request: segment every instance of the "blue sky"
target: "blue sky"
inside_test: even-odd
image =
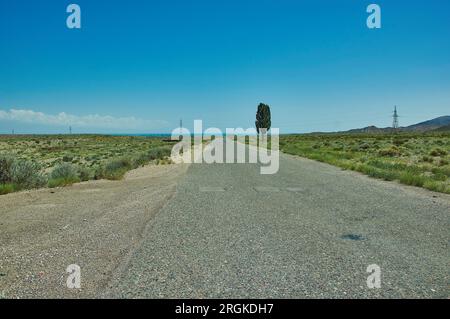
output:
[[[56,1],[0,0],[0,133],[9,133],[13,128],[19,133],[58,133],[67,131],[67,123],[71,123],[74,132],[125,133],[169,132],[178,126],[179,117],[183,118],[186,127],[191,128],[194,119],[202,119],[207,127],[252,127],[258,102],[271,104],[273,127],[280,127],[281,133],[342,130],[370,125],[390,126],[393,105],[398,104],[401,126],[450,113],[450,4],[449,0],[379,1],[346,0],[284,1],[207,0],[113,1],[88,0]],[[66,7],[71,3],[79,4],[82,11],[82,30],[71,30],[66,27]],[[369,3],[378,3],[382,10],[382,29],[368,30],[366,8]]]

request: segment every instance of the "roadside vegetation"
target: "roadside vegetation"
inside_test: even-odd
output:
[[[357,171],[372,177],[390,181],[397,181],[404,184],[425,188],[434,191],[450,194],[450,133],[419,133],[377,134],[321,134],[287,135],[280,136],[280,150],[286,153],[305,157],[337,166],[345,169]]]
[[[171,145],[156,137],[130,137],[86,135],[72,136],[64,136],[0,136],[0,195],[22,190],[39,188],[47,186],[51,188],[71,185],[78,182],[99,179],[120,180],[128,171],[150,163],[161,165],[170,163]]]

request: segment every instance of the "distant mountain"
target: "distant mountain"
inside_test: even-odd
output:
[[[446,131],[450,130],[450,116],[443,116],[437,118],[419,123],[405,127],[399,128],[399,131],[408,132],[416,132],[439,131]],[[386,133],[394,131],[391,127],[383,128],[379,128],[375,126],[368,126],[368,127],[356,129],[352,129],[344,132],[345,133]]]
[[[346,133],[383,133],[392,131],[392,128],[379,128],[375,126],[368,126],[368,127],[356,129],[352,129],[347,131],[344,132]]]
[[[410,131],[426,131],[435,130],[445,126],[450,125],[450,116],[444,116],[423,122],[406,127],[405,130]]]
[[[445,132],[450,131],[450,123],[449,125],[443,126],[438,128],[432,131],[437,132]]]

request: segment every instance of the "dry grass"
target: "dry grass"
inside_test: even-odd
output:
[[[395,180],[401,183],[425,188],[442,193],[450,193],[450,153],[450,133],[436,133],[418,134],[330,134],[286,135],[280,137],[280,148],[283,152],[305,157],[338,166],[342,168],[361,172],[369,176],[386,180]]]
[[[43,178],[43,183],[16,183],[13,177],[10,169],[2,167],[9,163],[4,160],[4,165],[0,165],[1,172],[4,180],[0,180],[0,195],[23,189],[35,188],[46,185],[50,187],[65,186],[81,181],[105,178],[114,180],[121,179],[127,171],[146,164],[152,161],[156,164],[166,162],[172,147],[165,142],[162,137],[135,137],[113,136],[83,135],[50,135],[34,136],[0,136],[0,156],[8,159],[12,159],[14,163],[19,163],[23,166],[38,167],[38,171],[35,175]]]

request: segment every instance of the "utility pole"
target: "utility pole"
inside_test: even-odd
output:
[[[72,132],[72,128],[73,127],[69,126],[69,133],[71,136]]]
[[[394,130],[397,130],[399,127],[399,123],[398,118],[399,118],[397,110],[397,109],[396,105],[394,108],[393,117],[393,124],[392,126]]]

